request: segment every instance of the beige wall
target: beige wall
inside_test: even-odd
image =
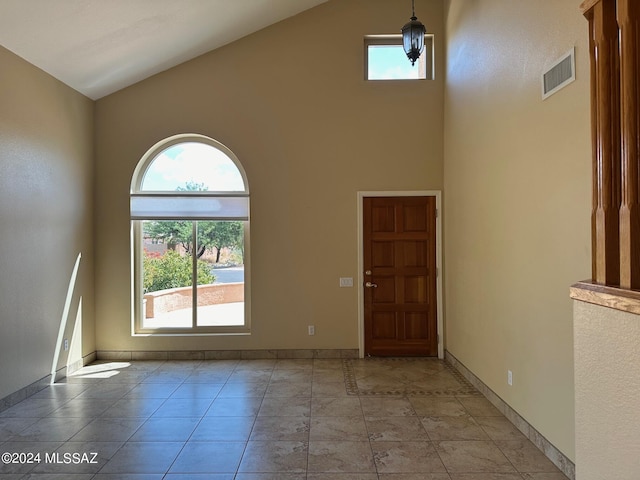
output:
[[[638,400],[640,396],[640,316],[578,301],[574,301],[576,436],[576,480],[636,480],[640,474],[640,457],[638,450],[640,443],[640,417],[638,413]]]
[[[590,277],[590,176],[589,77],[587,24],[580,13],[578,0],[505,1],[501,0],[450,0],[447,19],[447,78],[445,104],[445,234],[446,348],[568,457],[574,458],[574,413],[572,311],[567,287],[576,281]],[[541,100],[540,77],[548,63],[557,59],[575,45],[577,58],[577,81],[545,101]],[[507,369],[513,370],[513,386],[507,386]]]
[[[358,348],[357,288],[339,288],[339,276],[357,277],[357,190],[400,190],[441,189],[443,184],[443,6],[440,0],[417,0],[416,11],[436,37],[438,63],[435,82],[364,82],[363,77],[363,35],[397,32],[410,16],[408,5],[386,0],[334,0],[96,102],[97,155],[96,234],[97,348],[103,350]],[[215,337],[132,337],[128,197],[133,170],[145,151],[164,137],[186,132],[205,134],[225,144],[237,155],[248,175],[251,192],[252,335]],[[315,336],[307,336],[308,324],[315,324]]]
[[[357,276],[356,191],[445,189],[445,246],[446,343],[449,350],[570,458],[574,458],[572,327],[567,285],[589,276],[589,189],[590,177],[588,77],[586,24],[574,1],[449,0],[446,24],[448,37],[446,98],[444,94],[444,12],[440,0],[416,0],[416,12],[436,36],[436,78],[435,82],[363,82],[362,36],[373,33],[392,33],[408,19],[406,5],[382,0],[335,0],[98,101],[96,108],[96,327],[93,321],[93,103],[0,47],[0,246],[0,321],[0,399],[49,373],[74,261],[82,254],[65,336],[71,339],[74,319],[82,318],[81,348],[76,356],[96,350],[134,350],[270,348],[357,348],[357,290],[338,288],[338,276]],[[251,244],[254,328],[251,337],[131,337],[128,196],[131,174],[143,153],[161,138],[184,132],[202,133],[223,142],[237,154],[248,173],[252,195]],[[541,102],[539,77],[546,64],[576,45],[578,81],[548,100]],[[506,369],[514,371],[514,387],[506,387]],[[316,324],[316,336],[306,336],[306,325]],[[577,436],[592,435],[585,426]],[[63,351],[58,367],[68,360]]]
[[[77,347],[81,343],[81,349],[74,352],[74,361],[95,349],[93,282],[92,212],[93,206],[93,102],[6,50],[0,46],[0,355],[0,399],[46,376],[51,372],[57,338],[72,273],[78,254],[82,257],[69,309],[69,322],[64,336]],[[76,338],[72,339],[76,317],[82,319]],[[69,355],[61,351],[58,366],[64,366]],[[81,314],[77,315],[81,298],[82,304]]]

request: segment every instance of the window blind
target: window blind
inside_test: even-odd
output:
[[[153,194],[138,193],[140,194],[131,194],[130,203],[131,219],[136,220],[188,219],[201,220],[240,220],[245,221],[249,219],[249,198],[246,194],[238,195],[203,195],[199,194],[179,195]]]

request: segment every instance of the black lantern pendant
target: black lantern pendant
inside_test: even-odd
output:
[[[409,22],[405,24],[402,28],[403,44],[404,50],[413,66],[422,53],[424,48],[424,36],[426,32],[425,26],[418,20],[415,14],[414,0],[412,0],[412,16]]]

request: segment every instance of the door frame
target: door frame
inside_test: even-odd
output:
[[[444,359],[444,320],[442,278],[442,225],[441,190],[426,190],[422,191],[357,191],[357,231],[358,271],[358,325],[359,347],[359,357],[364,358],[364,276],[363,272],[364,264],[363,233],[363,198],[368,197],[411,197],[426,196],[435,197],[436,203],[436,267],[438,273],[436,279],[436,299],[438,346],[438,359]]]

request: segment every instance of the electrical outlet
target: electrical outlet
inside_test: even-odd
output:
[[[64,351],[68,351],[69,349],[69,344],[68,339],[64,339]]]
[[[314,325],[309,325],[308,328],[308,335],[313,336],[311,335],[315,335],[315,329]]]
[[[511,370],[508,370],[507,373],[507,382],[509,386],[512,386],[513,384],[513,374]]]

